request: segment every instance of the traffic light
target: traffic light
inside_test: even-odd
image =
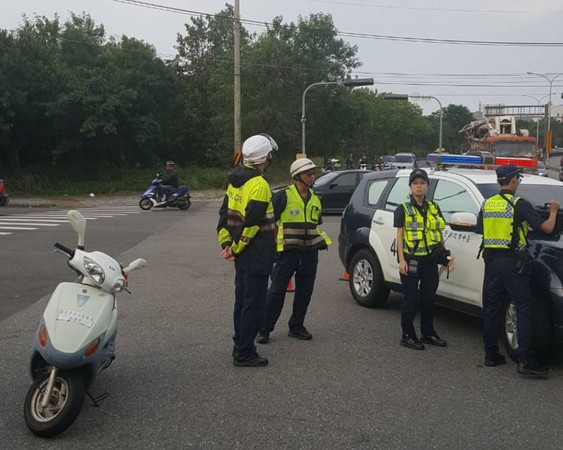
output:
[[[353,87],[362,86],[373,85],[374,83],[374,79],[372,78],[348,78],[341,81],[341,84],[346,87]]]

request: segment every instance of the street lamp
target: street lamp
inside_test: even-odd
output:
[[[539,76],[545,79],[549,82],[549,94],[548,111],[547,134],[551,137],[551,109],[552,101],[551,103],[552,91],[552,86],[554,81],[561,76],[563,76],[563,73],[556,74],[550,78],[546,75],[532,72],[527,72],[528,75],[534,75]],[[546,145],[546,154],[551,151],[550,145]],[[546,144],[550,141],[550,139],[546,139]]]
[[[540,106],[540,105],[544,98],[548,97],[550,95],[546,95],[542,97],[539,99],[536,97],[531,95],[523,94],[522,95],[522,96],[531,98],[535,100],[536,100],[538,106]],[[539,131],[540,121],[538,120],[537,124],[537,128],[536,137],[539,143]]]
[[[442,141],[443,119],[443,107],[439,99],[433,96],[429,95],[416,95],[394,94],[386,94],[384,97],[385,100],[408,100],[413,99],[411,100],[426,99],[433,99],[437,101],[440,107],[439,126],[439,146],[440,152],[442,149]]]
[[[306,156],[306,148],[305,144],[306,140],[306,128],[305,124],[306,120],[305,107],[305,102],[306,94],[310,88],[320,85],[333,85],[335,84],[346,87],[354,87],[371,85],[375,84],[373,78],[357,78],[353,79],[346,79],[335,81],[328,82],[328,81],[321,82],[317,82],[310,85],[304,90],[302,97],[302,115],[301,119],[302,125],[302,152],[303,156]]]

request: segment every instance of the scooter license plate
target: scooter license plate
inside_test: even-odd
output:
[[[92,328],[94,321],[94,317],[87,314],[75,311],[69,310],[61,310],[58,314],[57,321],[65,321],[79,324],[89,328]]]

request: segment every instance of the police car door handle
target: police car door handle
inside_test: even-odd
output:
[[[380,224],[378,225],[383,225],[384,223],[384,221],[382,217],[378,217],[373,219],[373,223]]]

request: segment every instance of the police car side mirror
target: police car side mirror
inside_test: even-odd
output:
[[[333,189],[339,185],[337,183],[333,183],[329,185],[329,189]]]
[[[449,225],[451,229],[455,231],[468,232],[477,232],[477,217],[475,214],[467,212],[458,212],[453,214],[450,220]]]

